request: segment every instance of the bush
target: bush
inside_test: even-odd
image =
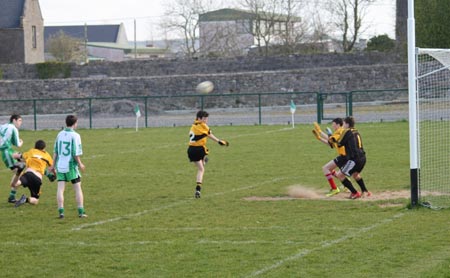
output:
[[[40,63],[36,64],[37,73],[39,78],[41,79],[60,78],[67,78],[71,77],[71,65],[67,63],[55,62],[43,62],[45,63]]]
[[[366,50],[369,51],[382,51],[380,52],[390,51],[394,49],[395,48],[395,44],[394,40],[389,38],[387,34],[382,35],[376,36],[371,38],[367,44],[367,46]]]

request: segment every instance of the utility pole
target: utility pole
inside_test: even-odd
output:
[[[85,44],[84,42],[85,50],[85,63],[88,63],[88,53],[87,44],[88,40],[87,33],[87,24],[85,21],[84,28],[84,40]]]
[[[136,19],[134,19],[134,52],[135,56],[134,54],[135,59],[137,59],[137,48],[136,33]]]

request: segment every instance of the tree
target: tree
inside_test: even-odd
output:
[[[393,50],[395,47],[395,41],[392,39],[386,34],[382,35],[381,35],[373,37],[368,41],[366,50],[369,51],[381,51],[383,52]]]
[[[211,0],[172,0],[166,5],[164,14],[165,14],[164,22],[162,24],[163,28],[170,31],[171,30],[179,33],[184,41],[184,52],[189,57],[195,57],[198,51],[198,35],[199,15],[212,9],[213,5]]]
[[[304,28],[299,23],[300,19],[296,15],[301,5],[302,0],[242,0],[241,6],[252,14],[251,23],[248,32],[254,36],[260,55],[264,49],[264,55],[268,55],[270,46],[274,43],[283,45],[288,52],[292,52],[295,45],[304,34]]]
[[[330,0],[326,2],[326,9],[330,14],[331,21],[340,33],[342,40],[342,48],[344,52],[351,52],[355,44],[360,35],[363,31],[362,26],[362,22],[366,12],[367,7],[377,0]]]
[[[448,28],[448,15],[450,12],[450,2],[447,0],[415,0],[415,7],[416,45],[423,48],[450,48],[450,28]]]
[[[71,37],[67,35],[61,30],[57,33],[49,38],[47,43],[48,47],[48,51],[57,61],[62,62],[83,62],[85,58],[85,51],[82,40]]]

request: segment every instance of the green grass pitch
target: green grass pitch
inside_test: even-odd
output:
[[[65,189],[66,219],[57,219],[56,184],[45,180],[39,206],[26,205],[16,208],[6,202],[9,190],[10,171],[3,167],[0,172],[0,277],[311,277],[447,277],[450,269],[450,238],[448,232],[450,214],[448,210],[408,209],[409,199],[344,200],[316,199],[289,199],[250,201],[245,197],[285,197],[289,186],[297,185],[325,194],[329,188],[320,167],[335,156],[335,152],[315,139],[311,133],[312,125],[298,125],[293,129],[288,126],[210,126],[215,135],[230,142],[230,148],[221,147],[209,140],[210,160],[206,166],[202,199],[193,199],[196,168],[188,162],[186,153],[189,127],[134,129],[78,130],[82,137],[86,170],[82,178],[87,219],[78,219],[73,191],[70,185]],[[373,195],[409,190],[408,122],[358,124],[369,160],[362,174]],[[33,146],[35,139],[45,139],[49,152],[58,131],[21,131],[25,143],[22,152]],[[17,194],[30,193],[22,187]]]

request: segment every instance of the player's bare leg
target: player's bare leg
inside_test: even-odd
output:
[[[205,169],[205,159],[199,161],[195,161],[195,165],[196,165],[198,170],[197,171],[196,183],[195,194],[195,198],[200,198],[201,194],[201,190],[203,177]]]
[[[63,181],[58,181],[57,188],[57,202],[58,206],[59,218],[64,218],[64,200],[65,182]]]

